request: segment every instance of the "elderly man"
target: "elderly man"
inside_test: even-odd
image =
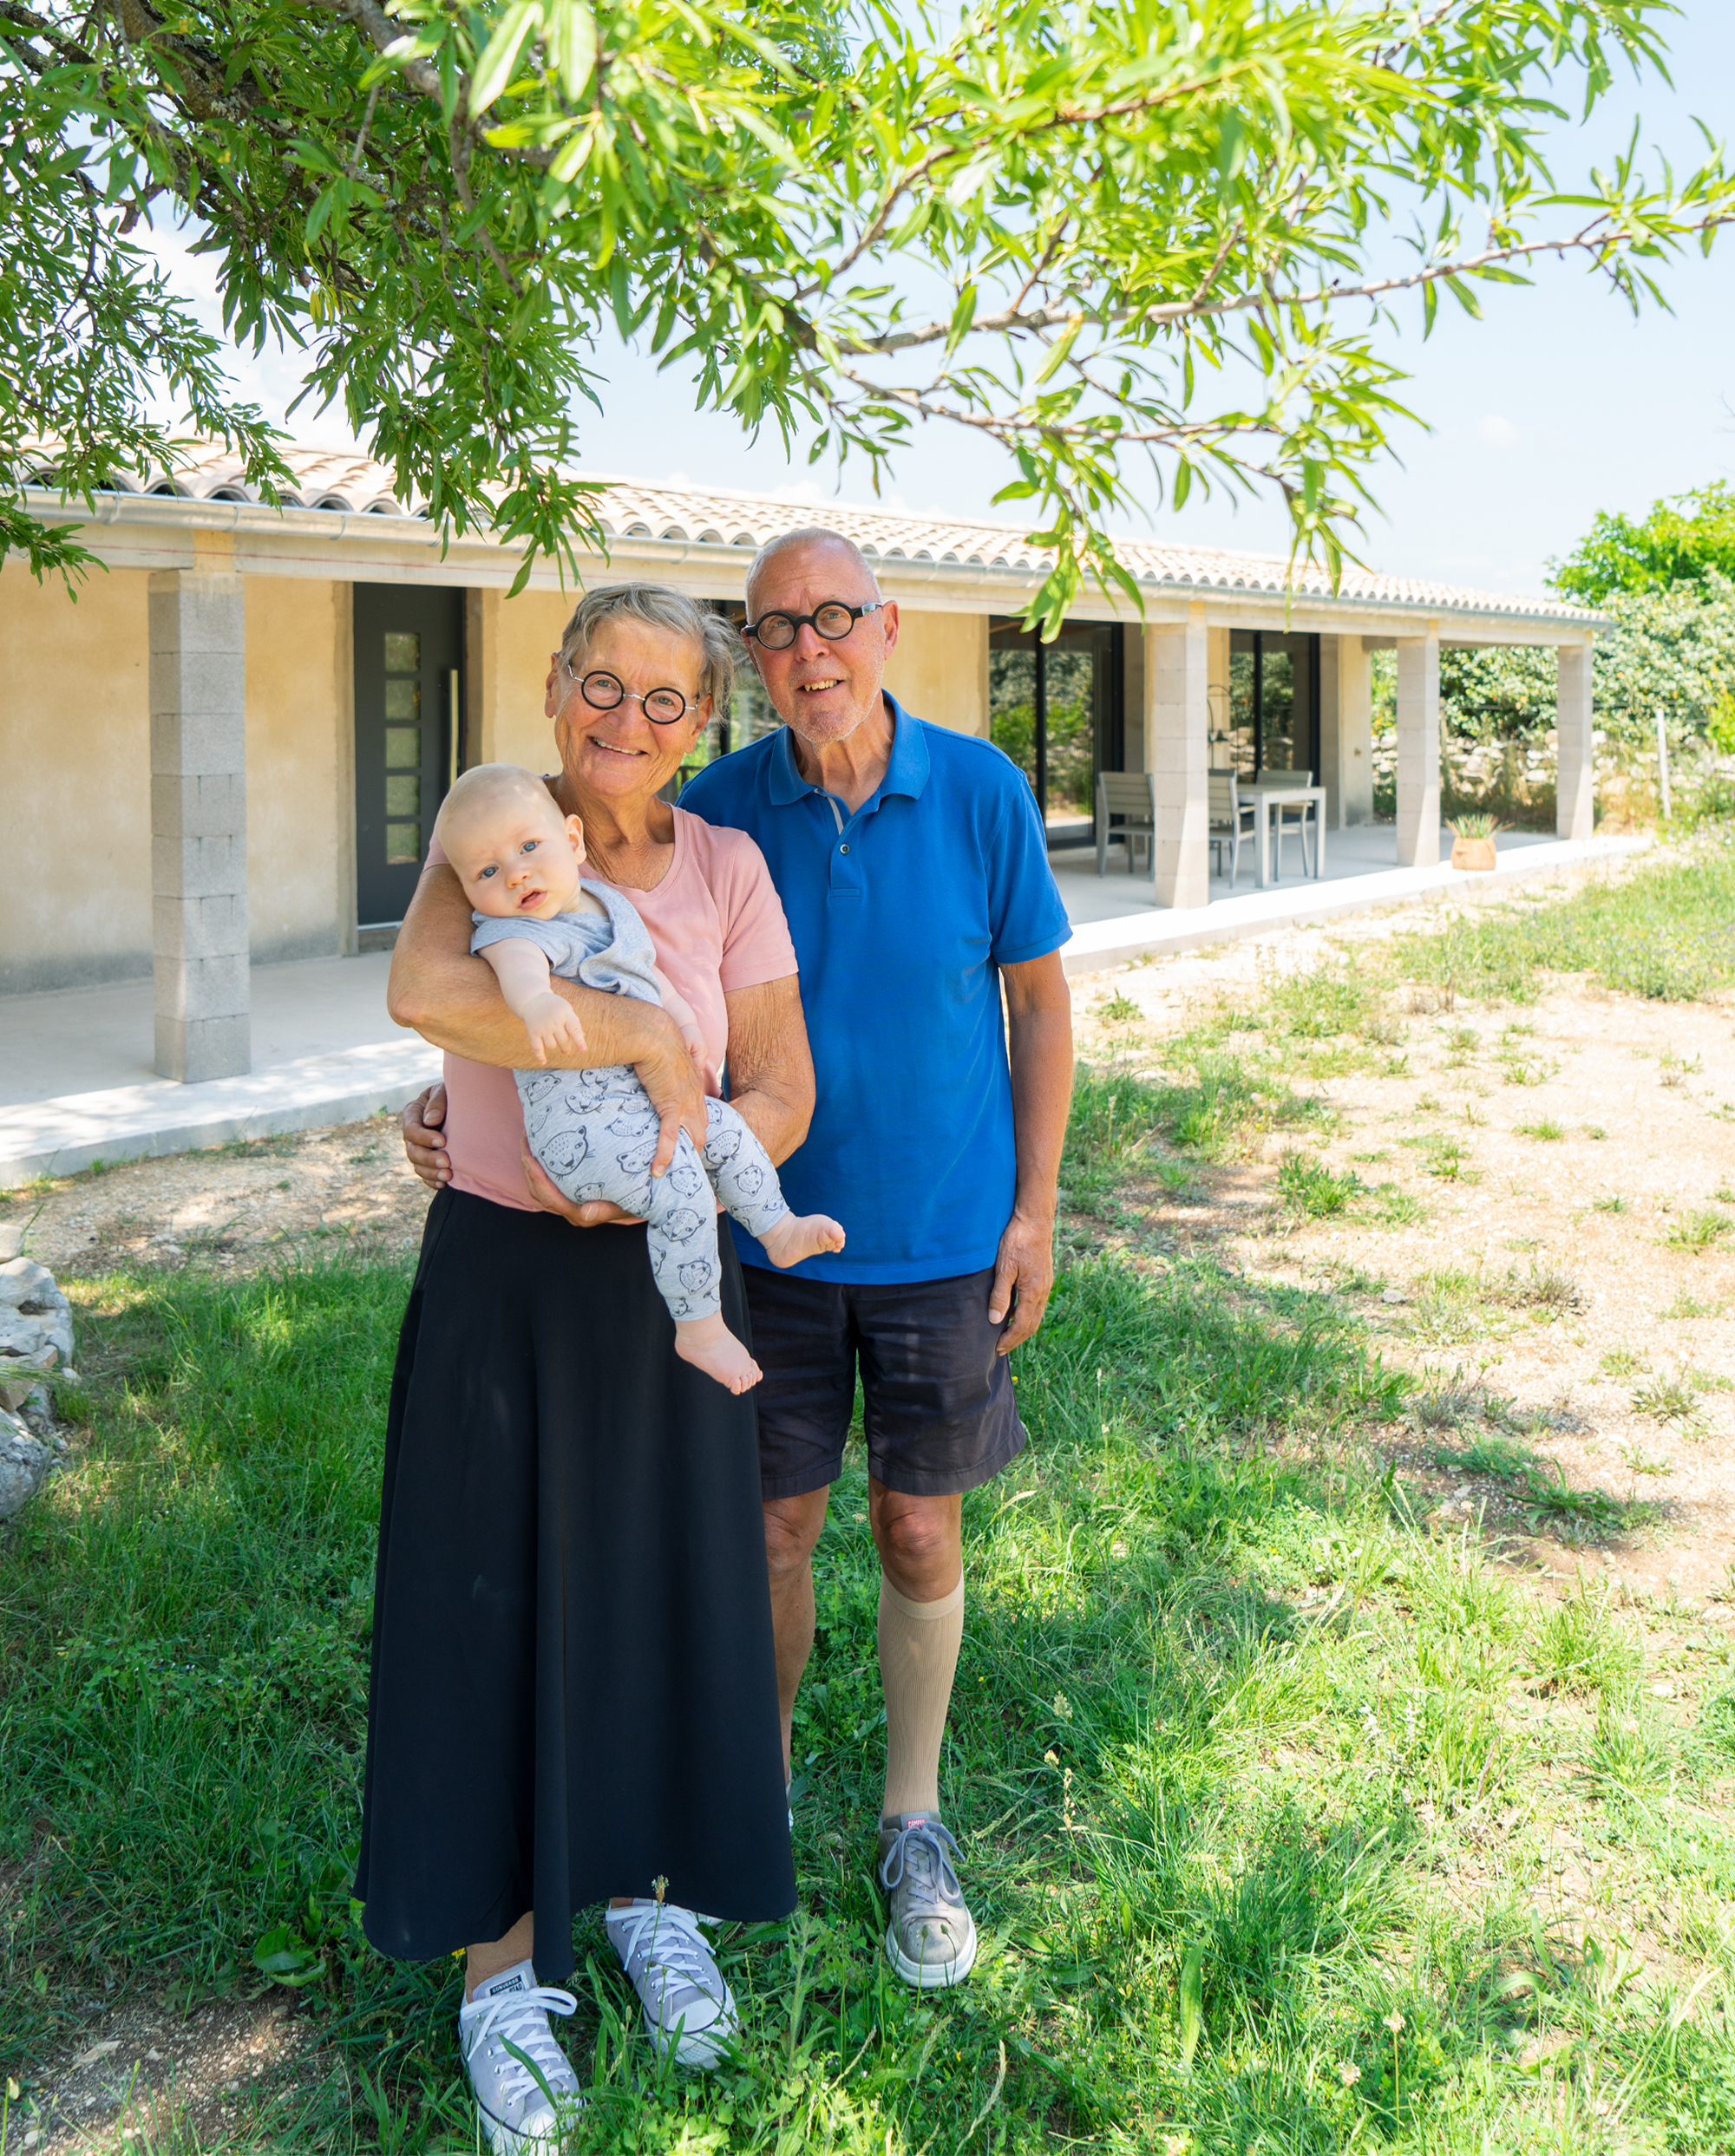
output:
[[[1070,932],[1031,792],[1018,770],[987,742],[916,718],[881,686],[900,623],[860,551],[836,533],[805,529],[771,541],[754,560],[747,586],[749,649],[784,728],[706,768],[686,788],[681,806],[750,834],[763,850],[790,923],[815,1068],[818,1101],[807,1139],[782,1170],[791,1205],[827,1210],[847,1227],[847,1249],[779,1273],[742,1233],[755,1352],[766,1374],[758,1391],[762,1476],[787,1762],[793,1706],[815,1629],[811,1559],[841,1460],[859,1375],[864,1396],[871,1524],[882,1568],[878,1631],[888,1735],[879,1872],[891,1904],[886,1951],[902,1979],[924,1989],[960,1981],[975,1960],[976,1937],[938,1800],[940,1754],[963,1625],[961,1494],[997,1475],[1025,1444],[1005,1357],[1039,1325],[1051,1289],[1056,1184],[1073,1070],[1069,999],[1058,954]]]
[[[882,1567],[877,1637],[888,1728],[878,1872],[890,1904],[886,1952],[902,1980],[920,1989],[959,1983],[973,1965],[977,1938],[939,1803],[939,1757],[964,1623],[961,1494],[997,1475],[1025,1445],[1006,1356],[1040,1324],[1051,1285],[1056,1183],[1072,1081],[1070,1007],[1058,954],[1070,932],[1033,797],[1021,773],[991,744],[914,717],[881,684],[900,624],[860,551],[838,534],[814,528],[786,534],[762,549],[749,573],[747,642],[783,728],[705,768],[684,791],[681,806],[757,841],[789,919],[815,1069],[817,1102],[806,1140],[780,1170],[789,1204],[841,1220],[848,1247],[782,1273],[738,1230],[756,1356],[763,1496],[787,1773],[794,1704],[815,1636],[812,1556],[841,1464],[859,1377],[864,1396],[871,1526]],[[410,1157],[430,1181],[442,1174],[442,1104],[423,1098],[404,1115]],[[531,1166],[540,1201],[588,1225],[615,1209],[569,1206]]]

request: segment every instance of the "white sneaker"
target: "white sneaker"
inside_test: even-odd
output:
[[[537,1985],[532,1963],[527,1959],[478,1987],[473,2000],[460,2009],[460,2046],[491,2147],[498,2156],[519,2156],[519,2152],[556,2147],[562,2125],[583,2105],[577,2078],[550,2025],[548,2013],[572,2016],[577,2002],[569,1991]]]
[[[700,1919],[688,1909],[642,1898],[605,1912],[608,1933],[641,2000],[646,2029],[659,2058],[672,2049],[678,2064],[709,2068],[718,2062],[740,2027],[736,2002],[698,1927]]]

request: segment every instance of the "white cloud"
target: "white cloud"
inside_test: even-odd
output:
[[[1514,446],[1520,440],[1520,430],[1512,421],[1499,415],[1488,415],[1477,421],[1475,429],[1477,439],[1489,447],[1503,448]]]

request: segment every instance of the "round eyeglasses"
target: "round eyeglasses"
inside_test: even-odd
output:
[[[615,676],[601,670],[577,676],[569,662],[563,662],[567,675],[575,682],[586,702],[598,710],[612,710],[625,702],[638,702],[647,720],[659,727],[678,723],[699,700],[692,700],[671,687],[658,687],[642,694],[628,691]]]
[[[766,650],[782,650],[791,647],[802,626],[812,626],[819,637],[828,642],[841,641],[849,635],[856,621],[881,610],[885,601],[854,606],[841,602],[825,602],[810,614],[795,615],[781,611],[766,612],[756,623],[743,624],[742,635],[756,639]]]

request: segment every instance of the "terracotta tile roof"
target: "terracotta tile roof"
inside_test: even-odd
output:
[[[612,537],[636,536],[756,548],[777,533],[812,525],[838,531],[874,558],[998,567],[1025,576],[1044,574],[1052,556],[1028,545],[1020,527],[926,518],[841,503],[816,506],[720,490],[665,487],[623,478],[612,480],[600,508],[601,521]],[[1489,611],[1598,622],[1595,612],[1550,597],[1502,594],[1346,567],[1335,595],[1326,572],[1273,556],[1121,538],[1116,542],[1118,557],[1141,583],[1270,595],[1284,593],[1457,611]]]
[[[1025,582],[1045,572],[1051,556],[1029,546],[1019,526],[924,517],[845,503],[809,504],[765,495],[693,487],[670,487],[595,473],[608,490],[599,506],[602,526],[612,539],[638,538],[751,551],[779,533],[815,524],[851,538],[872,559],[998,570]],[[1335,595],[1324,570],[1253,552],[1123,539],[1116,542],[1118,556],[1139,582],[1155,587],[1270,597],[1284,594],[1450,612],[1471,612],[1598,624],[1602,616],[1548,595],[1513,595],[1347,568]],[[285,453],[297,482],[287,498],[294,507],[419,517],[421,502],[398,503],[390,470],[359,452],[297,445]],[[256,501],[234,459],[215,449],[169,474],[157,470],[118,480],[118,490],[203,500]],[[51,457],[43,454],[43,477],[51,472]]]
[[[295,478],[295,487],[285,491],[285,504],[300,508],[400,515],[419,515],[419,502],[406,510],[394,496],[392,473],[361,452],[294,447],[285,454]],[[154,494],[189,500],[257,503],[259,492],[246,481],[240,462],[219,448],[168,471],[153,465],[144,474],[117,473],[114,490],[127,494]],[[52,482],[53,450],[41,448],[35,454],[40,484]]]

